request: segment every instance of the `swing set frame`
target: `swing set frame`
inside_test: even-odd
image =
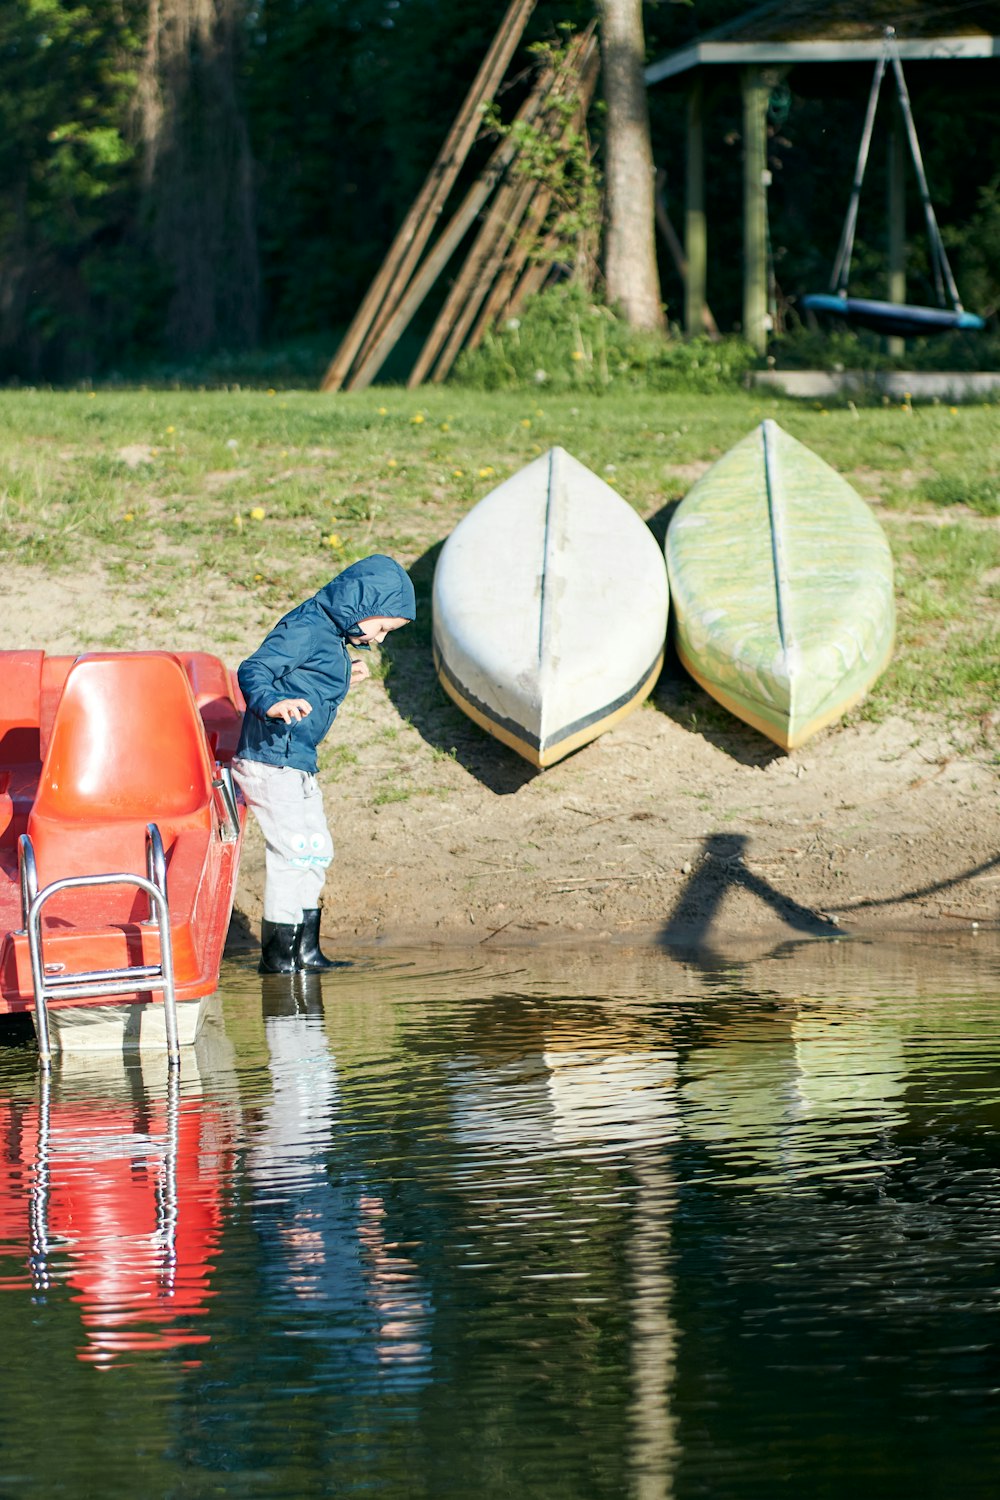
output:
[[[847,213],[831,276],[829,293],[806,295],[801,304],[806,310],[826,314],[889,336],[914,337],[960,329],[983,329],[985,320],[964,310],[948,258],[932,201],[894,28],[887,27],[872,81]],[[883,79],[890,64],[896,81],[899,104],[918,184],[930,253],[930,262],[939,306],[934,307],[850,297],[848,287],[861,191],[866,170]],[[946,294],[952,305],[946,307]]]
[[[890,0],[877,0],[861,16],[833,27],[831,16],[814,9],[805,20],[800,12],[792,21],[787,0],[773,0],[653,60],[644,71],[647,87],[661,87],[686,93],[686,181],[682,223],[684,262],[684,327],[690,337],[702,331],[709,292],[711,231],[707,209],[706,177],[711,165],[708,128],[715,101],[738,87],[743,101],[743,335],[761,355],[766,352],[773,325],[768,258],[767,207],[767,106],[775,80],[798,67],[875,65],[884,51],[884,31],[871,25],[878,14],[892,21]],[[950,72],[980,69],[1000,58],[1000,29],[971,22],[942,30],[929,27],[897,35],[895,44],[902,63],[932,63]],[[891,230],[889,252],[890,316],[898,316],[906,294],[895,290],[901,279],[902,227],[900,222]],[[955,326],[955,313],[949,308],[926,308],[926,318]],[[981,326],[972,314],[962,313],[969,327]],[[833,293],[834,311],[844,314],[843,303]],[[901,179],[905,147],[898,153]]]

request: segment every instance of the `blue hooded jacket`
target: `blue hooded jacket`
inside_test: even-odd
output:
[[[329,730],[350,685],[351,662],[346,639],[360,620],[380,616],[416,619],[414,587],[403,568],[391,557],[377,554],[349,566],[322,589],[282,617],[255,652],[238,667],[238,679],[247,704],[237,755],[245,759],[315,773],[317,769],[316,749]],[[304,719],[289,724],[266,717],[268,709],[284,698],[304,698],[313,710]]]

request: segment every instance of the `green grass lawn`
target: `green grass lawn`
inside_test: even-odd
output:
[[[700,470],[768,415],[820,454],[876,505],[896,555],[900,631],[896,659],[861,711],[872,716],[914,707],[977,722],[1000,702],[1000,420],[996,406],[895,406],[831,409],[749,394],[701,396],[634,393],[545,395],[544,390],[489,395],[458,389],[377,388],[362,394],[327,396],[305,391],[0,391],[0,543],[5,561],[57,571],[102,566],[106,577],[154,615],[179,581],[207,575],[236,595],[251,595],[276,616],[356,558],[380,549],[415,568],[419,589],[427,593],[434,550],[469,507],[495,485],[553,444],[559,443],[616,487],[662,538],[669,512]],[[206,618],[207,637],[224,639]]]

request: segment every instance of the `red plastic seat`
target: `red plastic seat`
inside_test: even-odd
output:
[[[42,651],[4,651],[2,665],[3,679],[0,694],[0,768],[11,768],[28,764],[37,765],[39,759],[40,688],[43,659]]]
[[[235,676],[216,655],[205,652],[177,653],[189,679],[196,702],[217,759],[227,765],[235,753],[240,737],[245,704]]]
[[[55,715],[28,825],[42,885],[62,877],[122,871],[145,875],[145,828],[152,821],[159,826],[170,865],[172,849],[181,831],[199,829],[207,840],[212,833],[213,768],[204,727],[186,675],[175,655],[151,652],[138,654],[92,654],[78,658],[69,671]],[[140,907],[145,915],[146,898],[133,891],[112,902],[117,909],[124,900],[127,914]]]
[[[46,656],[39,650],[0,652],[0,850],[15,848],[19,835],[26,831],[28,816],[34,801],[38,777],[58,699],[73,657]]]

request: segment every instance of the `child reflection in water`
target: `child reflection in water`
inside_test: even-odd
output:
[[[264,1265],[272,1309],[289,1323],[316,1319],[330,1351],[354,1364],[376,1364],[380,1379],[390,1376],[408,1385],[423,1383],[430,1356],[429,1327],[433,1304],[415,1263],[385,1237],[387,1209],[380,1193],[360,1180],[354,1171],[338,1173],[336,1161],[342,1142],[351,1140],[341,1120],[339,1082],[320,1013],[268,1016],[265,1021],[272,1095],[259,1117],[247,1163],[257,1189],[253,1213],[263,1240],[274,1249]]]

